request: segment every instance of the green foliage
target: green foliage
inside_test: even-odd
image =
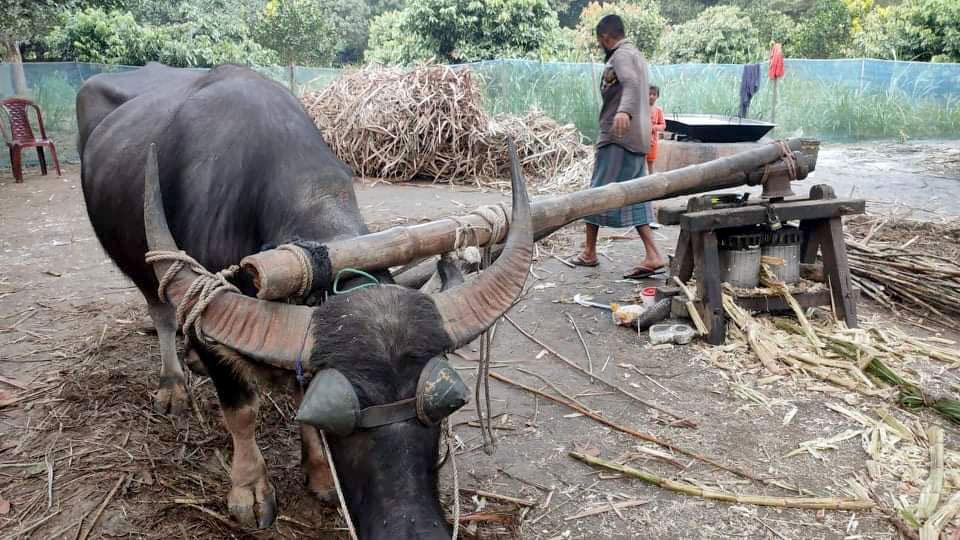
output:
[[[547,0],[472,0],[468,2],[461,0],[410,0],[404,11],[404,27],[413,34],[423,50],[428,51],[439,60],[451,62],[473,61],[497,58],[539,58],[543,49],[551,47],[557,35],[558,21]]]
[[[146,29],[139,25],[131,14],[118,11],[105,12],[98,8],[89,8],[65,18],[63,26],[55,27],[47,37],[47,44],[51,52],[60,58],[96,63],[138,65],[145,63],[150,52],[157,53],[157,41],[162,41],[155,31]],[[155,49],[148,52],[150,45]]]
[[[796,22],[792,17],[781,11],[764,7],[755,6],[744,10],[757,30],[761,47],[766,48],[774,41],[783,44],[787,53],[791,53],[791,40],[796,28]]]
[[[661,5],[662,14],[666,17],[671,24],[681,24],[697,17],[707,6],[700,0],[677,0],[662,2]]]
[[[407,11],[389,11],[375,18],[369,26],[369,43],[364,58],[366,62],[406,65],[430,58],[430,53],[423,45],[422,40],[408,30],[406,23]]]
[[[866,16],[863,23],[863,31],[856,36],[857,49],[861,54],[883,58],[941,62],[960,62],[960,3],[955,0],[909,0],[905,3],[887,8],[877,8]]]
[[[815,4],[801,19],[791,40],[792,46],[787,53],[808,58],[840,58],[846,56],[852,42],[851,34],[853,21],[853,15],[843,0],[816,0]]]
[[[869,58],[913,60],[914,56],[910,32],[910,26],[894,9],[879,7],[868,13],[861,19],[859,28],[853,38],[853,50],[857,55]]]
[[[90,8],[62,18],[61,24],[53,29],[46,39],[49,56],[55,59],[114,64],[141,65],[149,61],[157,61],[176,66],[209,66],[226,63],[261,64],[276,63],[277,57],[273,51],[264,48],[250,39],[245,26],[213,14],[196,14],[191,22],[158,27],[140,25],[130,13]]]
[[[596,2],[592,2],[586,6],[581,15],[577,30],[577,48],[579,55],[585,59],[598,54],[596,34],[596,27],[602,17],[611,14],[619,15],[623,20],[627,36],[647,57],[652,57],[657,47],[658,41],[666,26],[666,21],[660,13],[658,2],[651,0],[631,0],[633,1],[616,3],[606,2],[602,5]]]
[[[580,20],[580,15],[589,2],[589,0],[550,0],[550,5],[557,14],[559,23],[563,28],[575,28]]]
[[[311,0],[270,0],[261,12],[253,32],[258,43],[277,52],[285,65],[295,64],[308,65],[330,65],[335,55],[336,38],[327,21],[326,14]]]
[[[367,0],[367,3],[371,19],[388,12],[402,10],[405,5],[405,0]]]
[[[915,72],[865,90],[845,82],[828,82],[804,77],[797,72],[783,79],[779,85],[776,137],[811,136],[828,141],[883,139],[899,138],[902,132],[913,138],[955,137],[960,131],[960,98],[936,95],[934,90],[944,72],[934,69],[926,75]],[[508,62],[476,66],[485,81],[486,109],[493,113],[507,112],[520,113],[536,107],[561,123],[574,123],[585,137],[591,141],[597,132],[599,101],[596,82],[600,74],[597,66],[542,64]],[[661,87],[660,104],[666,113],[710,113],[736,116],[738,109],[738,92],[742,70],[737,66],[705,65],[701,66],[651,66],[652,79]],[[758,95],[752,101],[751,118],[769,118],[773,85],[762,84]],[[815,104],[817,114],[811,114],[811,104]]]
[[[764,57],[765,51],[759,39],[759,32],[745,12],[736,6],[717,6],[706,9],[694,19],[675,27],[661,38],[659,60],[668,63],[749,63],[758,61]]]
[[[336,40],[336,60],[338,64],[345,64],[359,61],[363,56],[363,52],[367,47],[369,19],[369,8],[364,0],[312,0],[324,14]]]

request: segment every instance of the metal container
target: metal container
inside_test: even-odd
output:
[[[734,287],[745,288],[753,288],[758,286],[761,254],[761,247],[755,246],[744,249],[724,249],[719,251],[719,256],[721,275],[721,281],[729,283]]]
[[[771,123],[750,119],[709,114],[670,114],[665,117],[667,131],[677,134],[681,138],[707,143],[724,143],[753,142],[759,140],[777,125]]]
[[[800,250],[803,234],[797,227],[788,225],[770,233],[767,242],[764,242],[762,249],[762,256],[779,258],[784,261],[784,265],[770,265],[770,268],[778,280],[788,284],[797,282],[800,278]]]
[[[795,283],[800,280],[800,243],[795,244],[777,245],[767,245],[762,248],[762,256],[776,257],[784,260],[784,265],[770,265],[769,267],[778,280],[788,284]]]

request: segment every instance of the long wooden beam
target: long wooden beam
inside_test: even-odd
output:
[[[783,161],[783,147],[777,142],[708,162],[608,185],[567,194],[537,199],[530,204],[536,240],[541,239],[568,224],[588,216],[632,204],[745,185],[757,185],[768,179],[789,173],[788,166]],[[476,242],[481,246],[498,243],[506,237],[508,226],[500,227],[499,236],[493,239],[489,222],[480,215],[472,213],[454,219],[448,218],[411,226],[399,226],[379,232],[326,244],[332,273],[348,268],[370,271],[386,269],[454,250],[457,246],[458,228],[470,227],[470,243]],[[298,263],[292,254],[272,250],[248,257],[240,264],[252,275],[260,290],[259,297],[267,299],[283,298],[295,294],[299,280]],[[818,143],[812,140],[792,139],[784,142],[797,159],[796,177],[802,179],[815,168]],[[262,288],[268,282],[274,285]]]

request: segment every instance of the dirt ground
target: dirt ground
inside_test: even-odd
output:
[[[707,360],[700,346],[650,347],[646,336],[613,325],[607,313],[570,302],[575,293],[589,294],[598,302],[633,302],[639,285],[619,278],[642,255],[635,233],[605,232],[600,267],[570,269],[551,256],[571,254],[580,238],[575,228],[541,245],[527,296],[509,314],[518,326],[585,368],[587,356],[573,323],[581,331],[596,375],[697,424],[695,428],[677,426],[674,419],[645,407],[566,366],[503,320],[497,325],[492,352],[494,372],[539,389],[552,384],[610,420],[795,489],[790,491],[745,479],[614,430],[499,380],[490,382],[498,445],[493,456],[484,453],[472,403],[454,416],[462,507],[467,533],[481,537],[578,538],[894,538],[897,532],[880,512],[794,510],[705,501],[597,470],[567,456],[573,450],[611,459],[633,453],[632,464],[665,476],[742,494],[850,496],[847,481],[864,473],[866,455],[857,437],[820,454],[783,457],[802,442],[855,427],[850,419],[824,406],[834,401],[865,412],[891,406],[875,398],[855,398],[797,377],[765,383],[759,363],[751,361],[743,369],[721,369]],[[9,170],[0,171],[0,406],[0,538],[345,538],[336,508],[320,507],[303,489],[293,403],[283,391],[266,389],[259,438],[280,502],[281,517],[270,531],[245,531],[225,518],[231,448],[208,380],[192,377],[193,412],[176,419],[155,414],[149,405],[159,369],[158,347],[141,296],[103,254],[86,218],[76,165],[69,165],[62,178],[29,172],[25,184],[13,184]],[[957,212],[947,204],[960,193],[960,145],[920,146],[918,151],[898,154],[870,145],[826,147],[814,177],[796,188],[824,182],[836,184],[839,192],[889,202],[871,205],[873,211],[920,206],[939,216]],[[435,218],[508,198],[498,192],[433,185],[397,186],[357,182],[361,208],[374,230]],[[895,326],[903,321],[864,302],[861,319]],[[738,396],[733,386],[746,384],[768,398],[767,406]],[[919,420],[944,426],[949,447],[958,440],[958,429],[924,412]],[[666,227],[656,231],[661,249],[671,254],[677,231]],[[893,164],[909,158],[912,166],[899,169],[894,189],[880,155]],[[453,356],[468,385],[475,383],[474,362]],[[953,366],[935,366],[933,376],[957,383]],[[526,501],[518,504],[472,494],[473,488]],[[450,465],[443,469],[441,493],[450,502]],[[917,498],[916,485],[902,483],[900,495]],[[641,447],[667,454],[666,460],[636,449]],[[938,156],[918,163],[917,152]],[[477,349],[467,347],[462,356],[477,357]],[[787,424],[783,416],[795,407],[797,412]]]

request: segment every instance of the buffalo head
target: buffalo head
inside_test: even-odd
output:
[[[379,407],[422,397],[425,381],[444,369],[435,359],[472,341],[510,308],[524,285],[531,261],[533,241],[529,203],[519,169],[514,163],[512,183],[513,206],[511,224],[503,251],[496,263],[471,282],[430,295],[394,285],[378,285],[331,297],[318,308],[255,299],[232,291],[216,295],[201,314],[198,335],[212,353],[317,374],[308,391],[307,405],[311,393],[339,396],[322,405],[324,424],[347,503],[362,538],[448,538],[450,533],[440,505],[437,490],[437,460],[440,430],[435,421],[448,412],[442,403],[425,414],[385,416],[389,422],[358,422],[358,411],[377,411]],[[147,166],[144,215],[148,244],[152,251],[178,251],[177,245],[169,231],[162,203],[155,149],[151,149]],[[182,309],[190,309],[197,299],[187,292],[198,276],[188,265],[166,279],[167,300]],[[172,263],[160,262],[153,264],[158,279],[163,279]]]

